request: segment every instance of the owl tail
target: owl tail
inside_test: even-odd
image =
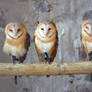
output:
[[[92,53],[91,51],[88,55],[89,59],[89,61],[91,61],[92,63]],[[90,76],[90,80],[92,83],[92,73]]]
[[[92,53],[91,51],[88,55],[89,59],[89,61],[92,61]]]
[[[14,82],[17,86],[17,76],[15,76],[14,78]]]

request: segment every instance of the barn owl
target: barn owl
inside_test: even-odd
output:
[[[92,22],[83,22],[82,27],[82,44],[85,55],[86,53],[87,59],[88,60],[92,60]]]
[[[24,59],[25,60],[29,46],[30,46],[30,37],[28,33],[27,32],[26,28],[24,24],[16,23],[10,23],[6,25],[5,30],[5,36],[6,36],[3,48],[3,51],[7,54],[11,56],[13,63],[14,64],[19,63],[23,63]],[[15,76],[15,84],[17,84],[17,76]]]
[[[39,22],[36,29],[34,33],[34,41],[36,49],[38,55],[39,61],[48,62],[50,64],[54,59],[56,55],[58,46],[58,35],[57,30],[55,24],[51,22],[47,22],[45,23]]]

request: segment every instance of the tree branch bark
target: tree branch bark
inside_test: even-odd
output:
[[[4,63],[0,63],[0,76],[11,76],[20,75],[25,76],[29,75],[29,76],[33,75],[37,76],[46,75],[54,75],[54,76],[58,75],[62,75],[75,74],[91,74],[92,72],[92,62],[88,61],[85,61],[81,62],[63,62],[65,63],[54,62],[50,64],[42,63],[28,63],[20,64]]]

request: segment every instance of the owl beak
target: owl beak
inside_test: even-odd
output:
[[[47,35],[48,33],[48,31],[45,31],[44,34]]]
[[[18,35],[17,34],[17,31],[14,31],[14,36]]]

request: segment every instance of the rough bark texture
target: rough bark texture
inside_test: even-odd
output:
[[[3,45],[5,37],[4,32],[4,28],[7,23],[15,21],[20,22],[25,24],[29,33],[31,37],[31,45],[26,59],[25,62],[31,62],[29,61],[35,62],[33,61],[38,61],[38,58],[35,49],[33,41],[33,34],[36,27],[37,21],[51,20],[52,21],[56,24],[59,35],[59,44],[57,56],[56,55],[55,61],[60,61],[58,62],[64,61],[68,61],[66,62],[72,61],[76,62],[74,61],[86,60],[82,50],[81,47],[80,35],[81,31],[81,23],[86,20],[92,20],[92,0],[0,0],[0,52],[1,50],[0,57],[0,61],[5,61],[1,63],[9,62],[13,62],[10,59],[10,57],[4,54],[2,50]],[[52,76],[48,77],[44,76],[24,76],[20,78],[19,76],[18,80],[18,84],[17,87],[14,83],[13,77],[0,77],[0,92],[45,92],[92,92],[92,83],[90,79],[89,75],[69,75],[71,76],[65,75],[67,76]]]

